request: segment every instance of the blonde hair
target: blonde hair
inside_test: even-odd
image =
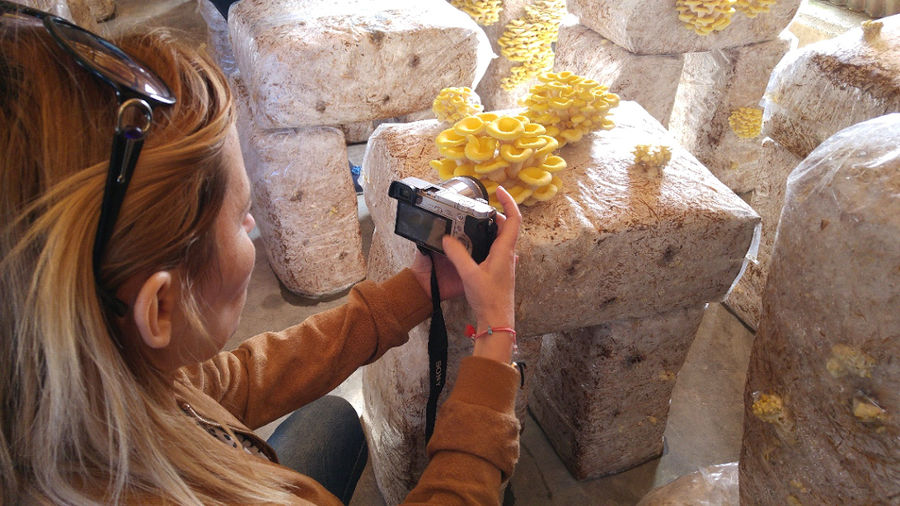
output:
[[[125,357],[96,293],[91,254],[108,164],[116,100],[112,89],[83,70],[51,40],[42,27],[19,23],[0,27],[0,137],[0,250],[0,291],[3,295],[0,353],[0,503],[21,500],[80,504],[116,502],[148,494],[178,504],[228,502],[289,502],[292,497],[270,466],[218,442],[177,409],[171,379],[145,364]],[[192,296],[216,256],[211,227],[226,195],[227,174],[221,165],[224,140],[234,121],[231,95],[223,76],[211,61],[164,31],[117,42],[124,50],[154,70],[167,82],[179,102],[172,107],[158,107],[101,267],[100,283],[113,293],[130,277],[176,267],[186,274],[181,285],[182,301],[197,331],[202,333],[201,301]]]

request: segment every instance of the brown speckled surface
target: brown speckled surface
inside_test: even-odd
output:
[[[475,22],[443,0],[336,1],[330,0],[243,0],[230,10],[229,28],[236,61],[252,95],[253,105],[260,127],[269,128],[340,124],[399,116],[428,108],[440,89],[450,86],[473,86],[480,64],[486,67],[488,40]]]
[[[579,17],[581,23],[631,52],[642,54],[676,54],[734,47],[774,39],[787,27],[801,4],[801,0],[778,0],[771,8],[771,12],[761,14],[752,19],[738,12],[733,15],[731,24],[723,30],[706,36],[697,35],[694,31],[684,27],[678,16],[674,0],[569,0],[568,9]]]
[[[774,139],[802,159],[818,145],[833,134],[846,127],[890,112],[900,111],[900,14],[881,19],[884,24],[879,38],[869,43],[863,38],[861,28],[853,29],[840,36],[810,45],[789,55],[775,68],[766,91],[767,100],[764,117],[764,134]]]

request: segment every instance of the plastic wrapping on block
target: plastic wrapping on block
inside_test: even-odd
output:
[[[747,15],[748,9],[730,13],[738,3],[733,0],[692,0],[688,1],[658,0],[568,0],[568,9],[578,17],[581,23],[630,52],[640,54],[679,54],[733,48],[775,39],[790,23],[800,7],[801,0],[778,0],[769,6],[768,12],[759,11],[751,17]],[[761,2],[740,0],[740,4],[757,4]],[[676,5],[682,6],[682,12],[676,9]]]
[[[243,0],[230,10],[229,27],[236,60],[253,98],[252,103],[257,122],[263,129],[348,123],[394,117],[429,108],[435,96],[446,86],[466,86],[475,88],[494,55],[483,31],[469,16],[442,0],[357,0],[336,2],[332,0]]]
[[[849,31],[838,37],[816,43],[790,53],[776,66],[766,89],[764,103],[763,134],[777,141],[802,159],[818,145],[837,131],[859,122],[892,112],[900,111],[900,14],[879,20],[883,25],[877,36],[866,39],[862,27]]]
[[[667,484],[652,491],[643,497],[637,506],[739,506],[738,475],[738,462],[731,462],[702,468],[695,472],[681,477]]]
[[[237,71],[237,67],[229,38],[228,27],[226,20],[210,0],[197,0],[197,2],[200,13],[207,25],[207,39],[210,52],[226,76],[230,76]]]
[[[740,496],[745,504],[883,504],[886,499],[900,497],[900,462],[897,458],[897,438],[900,433],[900,342],[897,332],[900,327],[900,148],[900,113],[893,113],[851,126],[830,137],[809,154],[788,177],[785,202],[778,228],[765,291],[760,326],[753,344],[744,396],[744,433],[740,463]]]
[[[663,435],[666,428],[672,391],[704,313],[706,304],[669,311],[643,318],[608,321],[596,326],[543,336],[539,362],[533,366],[529,409],[565,465],[576,479],[593,478],[621,472],[660,456],[663,451]]]
[[[327,296],[346,289],[365,277],[365,262],[363,258],[356,196],[351,177],[343,134],[335,128],[321,127],[275,130],[262,130],[255,124],[248,102],[248,93],[238,72],[230,78],[237,109],[237,125],[245,165],[253,192],[253,214],[257,223],[269,263],[278,278],[290,292],[314,298]]]

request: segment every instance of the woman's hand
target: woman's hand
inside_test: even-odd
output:
[[[515,247],[521,223],[521,214],[514,200],[504,188],[498,187],[496,195],[504,209],[505,217],[501,214],[497,217],[499,232],[490,250],[488,257],[480,264],[475,263],[463,245],[456,239],[450,236],[444,236],[442,245],[447,257],[455,267],[462,284],[466,298],[476,316],[477,325],[476,332],[480,333],[487,330],[489,326],[495,329],[502,327],[515,328],[514,300],[515,284],[515,266],[516,262]],[[476,340],[474,355],[487,357],[506,363],[510,363],[514,341],[511,335],[505,332],[497,332],[492,335],[484,335]]]
[[[424,254],[417,250],[415,259],[410,268],[419,283],[430,299],[431,295],[431,280],[432,258],[436,262],[437,270],[438,290],[440,294],[441,300],[445,300],[463,295],[463,283],[458,274],[455,267],[446,256],[436,253],[432,253],[430,257]]]

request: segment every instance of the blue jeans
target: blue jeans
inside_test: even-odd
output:
[[[281,464],[316,480],[345,504],[349,503],[368,458],[367,445],[357,413],[346,399],[330,395],[321,398],[295,411],[278,426],[267,442],[276,450]]]

